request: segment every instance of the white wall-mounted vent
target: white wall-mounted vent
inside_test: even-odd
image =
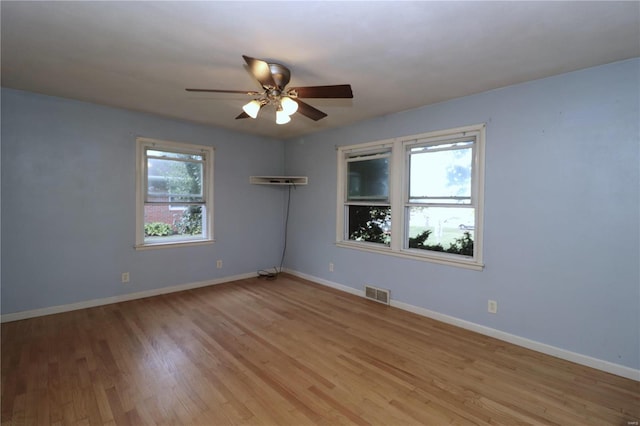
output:
[[[388,305],[390,304],[390,290],[382,289],[371,286],[365,285],[365,297],[374,301]]]
[[[308,177],[304,176],[250,176],[250,184],[273,185],[289,185],[294,186],[303,185],[307,185],[308,181]]]

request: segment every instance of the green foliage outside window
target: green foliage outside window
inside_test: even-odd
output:
[[[145,236],[170,236],[173,232],[172,227],[168,224],[161,222],[153,222],[151,223],[145,223],[144,228]]]
[[[363,241],[390,245],[390,230],[388,229],[390,221],[390,208],[386,207],[366,206],[350,206],[349,211],[349,240]]]
[[[183,213],[181,217],[177,220],[175,224],[175,228],[177,233],[183,235],[197,235],[202,234],[202,206],[195,206],[191,205]]]
[[[426,230],[413,238],[409,238],[409,248],[444,252],[468,256],[473,256],[473,240],[469,232],[464,232],[463,237],[455,239],[455,242],[450,244],[449,248],[445,249],[441,244],[426,244],[426,241],[433,231],[430,230]]]

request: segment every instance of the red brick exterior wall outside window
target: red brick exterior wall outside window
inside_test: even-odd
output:
[[[166,205],[146,205],[145,208],[144,223],[162,222],[170,225],[173,227],[174,223],[182,217],[183,211],[182,209],[176,209],[172,210]]]

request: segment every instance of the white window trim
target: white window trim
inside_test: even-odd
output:
[[[213,201],[214,190],[213,173],[214,155],[215,151],[213,147],[139,137],[136,140],[136,221],[135,250],[142,250],[157,249],[173,247],[193,246],[211,244],[215,242],[213,231],[213,212],[214,208]],[[206,223],[205,231],[206,237],[199,239],[167,242],[151,243],[144,241],[144,210],[146,189],[145,162],[144,150],[149,147],[187,153],[191,152],[199,154],[205,153],[206,161],[203,170],[203,182],[206,182],[205,189]]]
[[[484,199],[485,152],[486,124],[473,125],[384,140],[337,147],[338,174],[337,181],[336,246],[341,247],[447,265],[480,271],[484,268],[483,259]],[[474,233],[474,247],[475,257],[471,259],[463,256],[424,250],[404,249],[406,223],[405,212],[405,195],[407,191],[408,179],[405,150],[406,146],[425,139],[430,139],[463,137],[473,132],[476,136],[475,153],[473,166],[474,174],[472,193],[476,198],[476,225]],[[364,151],[391,146],[392,151],[390,166],[390,194],[392,225],[393,232],[390,247],[373,243],[352,241],[344,238],[346,234],[345,207],[347,180],[345,162],[345,155],[353,152]]]

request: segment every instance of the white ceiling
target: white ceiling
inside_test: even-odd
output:
[[[556,74],[640,56],[640,2],[184,2],[1,2],[1,86],[158,114],[276,138],[288,138]],[[290,87],[351,83],[355,99],[310,99],[306,101],[330,115],[317,123],[297,113],[289,124],[276,126],[273,111],[263,111],[257,119],[234,120],[250,97],[242,95],[187,93],[186,87],[223,89],[256,90],[260,87],[245,68],[242,54],[288,65],[292,72]]]

